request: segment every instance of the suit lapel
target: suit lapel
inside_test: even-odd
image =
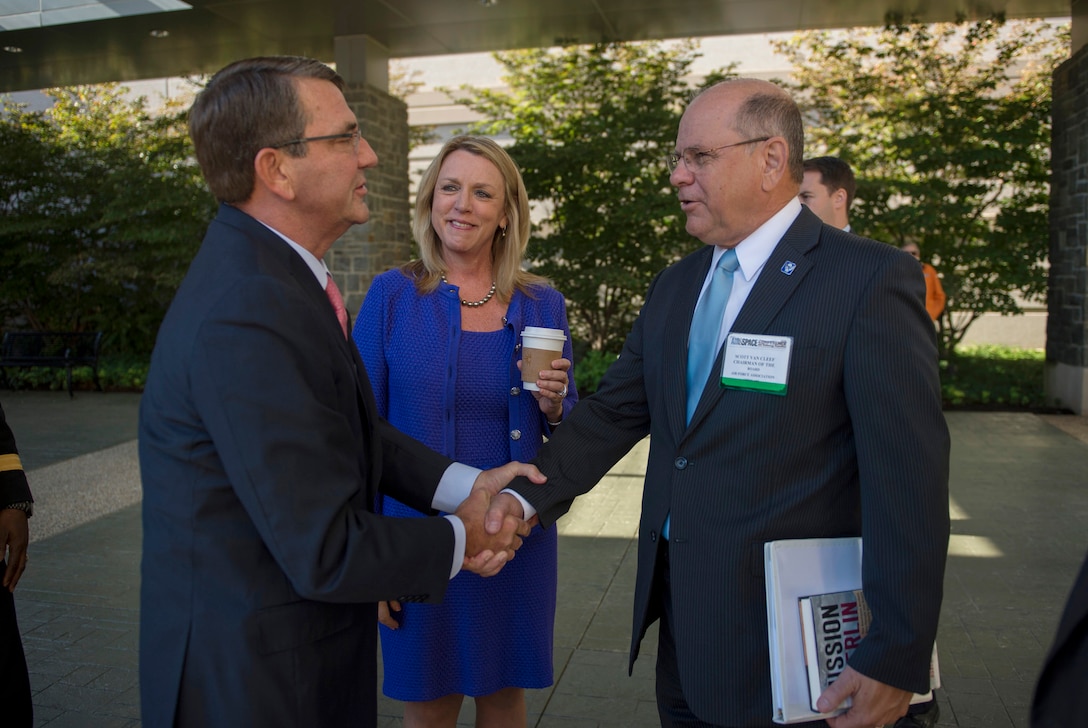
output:
[[[787,234],[774,249],[750,294],[733,325],[732,330],[741,333],[765,333],[767,328],[812,268],[812,264],[801,249],[792,244]]]
[[[377,483],[382,468],[380,448],[372,447],[369,441],[373,433],[377,432],[379,426],[377,405],[362,361],[354,342],[344,336],[327,295],[309,267],[294,251],[284,244],[290,253],[290,271],[295,280],[305,291],[320,313],[319,318],[323,321],[321,334],[337,341],[337,347],[354,373],[354,380],[359,411],[366,424],[362,428],[363,437],[368,441],[363,445],[367,452],[367,462],[371,471],[367,484]],[[348,330],[352,330],[350,312]],[[374,493],[368,493],[368,499],[372,499]]]
[[[381,457],[380,448],[371,447],[370,438],[376,432],[379,425],[377,405],[360,356],[353,342],[344,336],[326,293],[310,268],[303,260],[282,238],[246,213],[232,206],[223,204],[219,211],[219,218],[223,223],[238,228],[257,243],[270,246],[282,265],[279,275],[291,278],[309,299],[319,313],[318,318],[325,323],[320,326],[325,330],[314,334],[331,337],[353,371],[359,411],[366,424],[362,429],[364,438],[368,439],[364,446],[368,449],[367,460],[372,471],[368,483],[378,483],[376,475],[381,472]],[[349,331],[351,331],[349,312]]]
[[[377,412],[376,403],[361,358],[353,341],[345,337],[326,294],[305,264],[299,259],[299,265],[292,268],[292,273],[303,281],[311,281],[316,284],[316,289],[311,285],[304,285],[323,314],[327,311],[328,315],[323,315],[325,334],[336,340],[339,349],[355,372],[356,389],[366,417],[371,420],[371,425],[376,426],[377,422],[373,418],[373,414]],[[351,331],[351,318],[349,313],[348,331]]]
[[[732,326],[731,332],[758,334],[766,333],[769,326],[814,265],[806,256],[818,244],[822,222],[805,207],[775,247],[760,273],[759,277]],[[725,390],[716,384],[704,393],[687,429],[693,429],[703,417],[715,407],[724,395]],[[712,371],[719,372],[722,365],[725,345],[719,351]]]
[[[664,370],[667,374],[663,382],[669,427],[678,441],[688,427],[686,419],[688,339],[693,315],[703,283],[713,260],[713,246],[706,245],[697,255],[697,259],[692,278],[676,297],[670,319],[675,325],[667,326],[663,342],[665,361]]]
[[[248,214],[230,205],[220,204],[219,217],[224,223],[240,229],[257,243],[268,248],[285,268],[286,272],[305,293],[322,314],[320,318],[326,322],[322,325],[328,334],[335,337],[344,345],[343,352],[347,355],[349,342],[346,341],[325,291],[310,268],[294,249],[276,233]]]

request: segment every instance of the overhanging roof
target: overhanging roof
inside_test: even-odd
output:
[[[297,54],[332,61],[334,36],[366,35],[386,48],[392,58],[616,40],[637,40],[880,25],[890,11],[926,22],[985,17],[1000,12],[1010,18],[1069,16],[1072,0],[309,0],[303,3],[286,0],[161,0],[0,0],[0,92],[64,85],[209,73],[237,58],[266,54]],[[91,16],[105,19],[70,21]],[[168,9],[187,4],[189,9]]]

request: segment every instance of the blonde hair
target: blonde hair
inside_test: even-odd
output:
[[[531,287],[548,285],[547,279],[523,270],[521,264],[530,238],[530,223],[528,199],[522,176],[515,163],[506,151],[494,141],[485,137],[461,135],[448,140],[423,175],[418,188],[413,224],[413,234],[420,248],[420,260],[411,262],[402,267],[402,271],[411,278],[421,293],[429,293],[435,289],[448,268],[442,256],[442,243],[431,222],[431,213],[439,172],[444,162],[453,152],[464,151],[488,159],[498,170],[503,180],[504,204],[503,214],[507,217],[508,227],[496,229],[491,249],[492,265],[497,294],[502,301],[509,301],[515,288],[531,296]]]

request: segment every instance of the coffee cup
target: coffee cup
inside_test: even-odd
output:
[[[522,334],[522,381],[524,389],[535,391],[539,389],[535,383],[539,377],[539,371],[551,369],[551,361],[562,357],[563,347],[567,337],[562,329],[526,326]]]

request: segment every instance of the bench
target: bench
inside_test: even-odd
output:
[[[42,331],[38,332],[5,332],[0,343],[0,370],[7,385],[7,367],[42,367],[63,368],[67,370],[66,382],[69,396],[73,398],[72,370],[74,366],[91,365],[97,391],[103,391],[98,374],[98,361],[102,332],[60,332]]]

